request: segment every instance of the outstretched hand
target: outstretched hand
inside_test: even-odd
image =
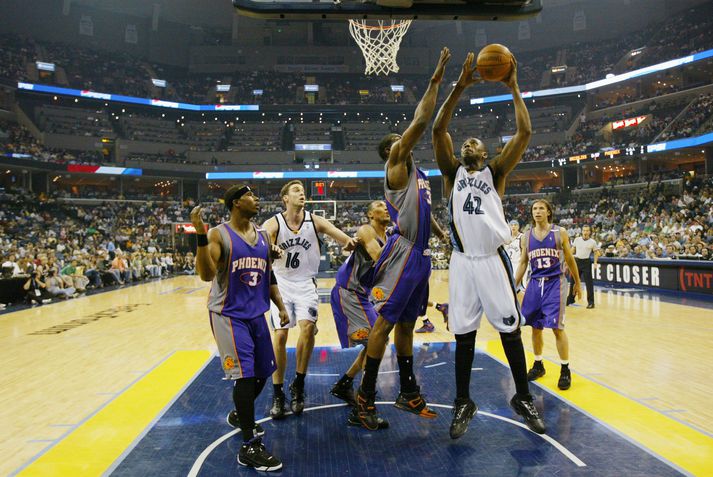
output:
[[[475,57],[474,53],[470,52],[467,56],[462,68],[460,76],[456,84],[461,87],[466,88],[473,84],[485,82],[477,73],[477,66],[478,65],[474,64]]]
[[[202,209],[200,205],[194,207],[190,213],[190,218],[196,232],[200,234],[205,233],[205,225],[202,219]]]
[[[510,74],[505,78],[501,81],[504,83],[512,90],[518,86],[517,79],[517,60],[512,55],[512,66]]]
[[[451,55],[449,49],[445,46],[441,51],[440,57],[436,68],[431,79],[431,81],[435,83],[439,83],[442,81],[445,71],[445,67],[450,59]]]

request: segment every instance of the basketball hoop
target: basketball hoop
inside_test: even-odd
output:
[[[367,20],[357,20],[349,19],[349,25],[350,33],[361,49],[366,63],[365,74],[382,74],[387,75],[391,72],[396,73],[400,70],[396,60],[401,41],[411,24],[411,20],[378,20],[378,25],[367,25]]]

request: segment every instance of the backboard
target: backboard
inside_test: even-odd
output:
[[[537,15],[542,9],[542,0],[322,0],[318,1],[302,0],[232,0],[239,14],[264,19],[342,20],[349,19],[362,19],[375,20],[379,19],[428,20],[463,20],[496,21],[521,20]]]

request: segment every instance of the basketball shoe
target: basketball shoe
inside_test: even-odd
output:
[[[379,418],[376,411],[375,400],[376,393],[370,394],[364,393],[360,387],[358,390],[356,398],[356,406],[357,416],[362,426],[371,431],[379,430]]]
[[[351,382],[347,383],[342,383],[338,382],[334,384],[330,391],[331,395],[346,402],[351,406],[356,406],[355,394]]]
[[[294,382],[289,386],[289,390],[292,398],[290,402],[290,407],[292,411],[295,415],[302,415],[304,408],[305,396],[304,389],[296,386]]]
[[[436,412],[429,408],[426,402],[420,392],[420,388],[417,387],[416,391],[408,393],[400,392],[394,404],[394,406],[399,409],[413,413],[421,417],[428,418],[434,418],[437,416]]]
[[[478,410],[477,406],[471,399],[459,398],[455,400],[453,410],[453,419],[450,428],[450,436],[452,439],[456,439],[462,436],[467,431],[469,423],[476,414]]]
[[[527,376],[527,381],[533,381],[538,379],[546,374],[546,372],[542,361],[537,361],[537,360],[533,362],[533,367],[528,371]]]
[[[568,366],[564,365],[561,368],[560,376],[558,382],[558,388],[561,390],[568,390],[571,386],[571,374]]]
[[[423,326],[416,330],[415,329],[415,333],[430,333],[434,331],[435,330],[435,326],[427,319],[426,318],[423,322]]]
[[[268,472],[280,470],[282,467],[282,462],[277,458],[269,453],[266,449],[260,437],[256,437],[249,441],[242,444],[236,460],[240,465],[254,468],[258,471]]]
[[[273,397],[272,406],[270,410],[270,415],[273,419],[278,420],[284,418],[286,414],[285,401],[285,394],[275,394]]]
[[[524,399],[515,394],[510,401],[510,405],[517,414],[523,417],[527,426],[534,432],[540,434],[544,434],[546,430],[544,421],[535,407],[531,396],[529,395]]]
[[[347,422],[349,426],[361,426],[363,425],[359,418],[359,413],[355,406],[350,413]],[[378,430],[387,429],[389,426],[389,422],[382,418],[377,416]]]

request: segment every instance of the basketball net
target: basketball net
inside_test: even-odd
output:
[[[391,72],[396,73],[400,70],[396,60],[401,41],[411,24],[411,20],[378,20],[378,25],[367,25],[367,20],[357,20],[349,19],[349,25],[350,33],[361,49],[366,63],[365,74],[382,74],[387,75]]]

